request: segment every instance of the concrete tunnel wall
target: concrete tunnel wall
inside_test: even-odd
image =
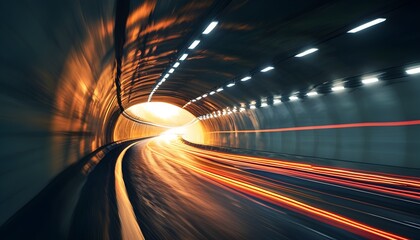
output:
[[[368,122],[389,122],[413,120],[420,119],[419,97],[420,87],[420,76],[408,76],[388,82],[380,82],[335,93],[329,93],[295,101],[285,102],[277,105],[241,112],[201,121],[206,130],[205,144],[217,146],[227,146],[311,157],[324,159],[331,164],[340,165],[340,161],[346,161],[420,169],[420,126],[376,127],[361,127],[342,129],[334,129],[257,133],[210,133],[214,131],[226,131],[282,128]]]
[[[114,84],[114,62],[113,33],[115,9],[115,1],[70,1],[32,1],[23,3],[16,1],[0,1],[0,30],[2,34],[0,41],[2,48],[0,52],[0,107],[0,224],[4,223],[8,218],[38,193],[55,176],[68,166],[87,154],[112,140],[112,132],[109,128],[119,115]]]

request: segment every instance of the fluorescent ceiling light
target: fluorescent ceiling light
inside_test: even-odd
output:
[[[251,79],[251,77],[249,76],[247,76],[241,79],[242,82],[243,80],[243,82]]]
[[[344,86],[337,86],[330,89],[335,92],[344,90],[345,89]]]
[[[416,67],[416,68],[407,69],[406,72],[406,73],[411,75],[420,73],[420,67]]]
[[[238,110],[241,112],[245,111],[246,109],[243,107],[242,107]]]
[[[208,34],[215,28],[218,23],[217,21],[212,21],[214,22],[211,22],[203,32],[203,34]]]
[[[202,99],[202,97],[200,96],[195,99],[198,100]]]
[[[215,91],[219,92],[223,91],[223,88],[219,88]]]
[[[267,107],[269,105],[265,102],[263,102],[262,104],[261,102],[261,107]]]
[[[179,60],[183,61],[184,60],[187,58],[188,54],[183,54]]]
[[[177,62],[172,66],[175,68],[177,68],[180,64],[181,63]]]
[[[190,101],[195,102],[197,101],[194,99]]]
[[[290,95],[289,100],[293,101],[298,100],[298,97],[296,96],[291,96]]]
[[[173,68],[172,68],[167,72],[172,73],[173,73],[175,69]]]
[[[169,74],[167,74],[163,77],[166,78],[170,77],[169,76]]]
[[[161,81],[161,82],[165,82],[166,80],[164,77]]]
[[[350,30],[349,29],[348,33],[354,33],[358,32],[375,25],[383,22],[387,19],[384,18],[378,18],[374,20],[366,23]]]
[[[160,82],[157,84],[158,86],[162,84],[162,82]]]
[[[316,48],[311,48],[307,50],[296,55],[294,56],[297,57],[302,57],[308,55],[317,51],[319,50]]]
[[[204,98],[208,96],[209,95],[205,94],[201,96]]]
[[[250,105],[250,109],[256,109],[256,106],[254,105]]]
[[[273,99],[273,104],[280,104],[281,102],[281,100],[279,99]]]
[[[270,66],[267,67],[261,70],[261,72],[267,72],[274,69],[274,67]]]
[[[193,43],[187,48],[190,49],[194,49],[200,42],[200,40],[197,40],[193,41]]]
[[[235,85],[235,83],[231,83],[227,84],[227,87],[231,87]]]
[[[309,92],[305,95],[310,96],[314,96],[319,94],[315,91],[310,91],[312,92]]]
[[[215,91],[212,91],[208,94],[212,95],[215,94]]]
[[[367,84],[374,83],[379,81],[378,78],[366,78],[368,79],[363,79],[362,82],[363,84]]]

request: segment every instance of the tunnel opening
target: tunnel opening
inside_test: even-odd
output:
[[[177,137],[181,137],[187,140],[196,142],[203,143],[203,139],[204,133],[202,125],[192,113],[182,108],[172,104],[164,102],[146,102],[133,105],[126,110],[126,115],[120,115],[117,120],[113,132],[113,141],[116,141],[155,136],[160,135],[167,138]],[[131,119],[125,117],[129,115]]]

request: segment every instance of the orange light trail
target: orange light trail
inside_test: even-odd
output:
[[[276,132],[299,131],[315,130],[330,129],[343,129],[347,128],[370,127],[388,127],[407,126],[420,125],[420,120],[410,120],[408,121],[384,122],[372,122],[356,123],[338,124],[328,125],[306,126],[298,127],[280,128],[268,129],[246,130],[220,131],[216,131],[208,132],[209,133],[253,133]]]
[[[266,180],[260,179],[242,172],[238,172],[239,168],[231,167],[233,159],[229,165],[222,164],[218,161],[212,161],[215,159],[220,160],[224,158],[234,157],[235,162],[239,158],[243,160],[257,159],[261,161],[265,159],[221,153],[217,153],[205,150],[197,149],[178,143],[167,141],[152,140],[146,146],[146,150],[150,151],[152,155],[159,156],[185,167],[200,175],[207,180],[213,181],[242,193],[288,209],[305,215],[331,225],[344,229],[357,235],[372,239],[382,238],[385,239],[408,239],[376,228],[348,218],[335,213],[312,206],[287,196],[280,194],[272,189],[274,185]],[[313,170],[313,166],[305,164],[296,164],[288,162],[282,163],[279,161],[284,166],[290,168],[295,167],[300,170],[307,168]],[[376,176],[372,174],[358,173],[363,179],[369,179]],[[393,184],[398,178],[394,177],[380,176],[387,180]],[[345,176],[350,174],[342,169],[337,171],[332,171],[333,175],[344,171]],[[324,173],[327,168],[321,166],[318,170]],[[407,180],[408,182],[418,184],[418,182],[411,180]],[[275,160],[265,160],[270,162]],[[161,153],[166,151],[167,154]],[[258,165],[258,162],[253,163]]]

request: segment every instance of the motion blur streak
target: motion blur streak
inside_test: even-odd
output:
[[[409,121],[386,122],[370,122],[360,123],[338,124],[331,125],[311,126],[297,127],[283,128],[269,129],[251,130],[247,130],[225,131],[213,131],[209,133],[246,133],[269,132],[276,132],[299,131],[311,130],[332,129],[354,128],[363,127],[388,127],[405,126],[420,125],[420,120],[411,120]]]
[[[227,187],[231,193],[238,194],[244,199],[250,198],[262,205],[270,204],[285,209],[319,221],[323,223],[369,239],[409,239],[400,235],[411,234],[414,227],[418,232],[417,221],[408,216],[409,221],[392,220],[392,211],[386,201],[392,201],[399,204],[405,202],[411,206],[418,208],[419,191],[420,181],[416,178],[407,178],[402,176],[355,171],[290,162],[282,160],[268,159],[204,150],[186,145],[176,138],[169,138],[165,136],[150,140],[139,149],[147,159],[146,163],[150,164],[151,161],[173,165],[168,171],[162,170],[162,166],[153,164],[148,167],[158,170],[160,178],[171,178],[168,172],[181,171],[179,172],[191,171],[207,181],[217,186]],[[382,230],[386,224],[378,223],[377,218],[400,225],[395,233]],[[379,198],[374,201],[364,200],[358,197],[358,194]],[[295,184],[289,180],[283,179],[289,177],[297,179],[299,184]],[[332,197],[337,197],[343,200],[334,202],[327,200]],[[400,227],[404,228],[409,227],[410,231],[401,231]],[[306,182],[310,183],[309,189],[305,188]],[[331,190],[336,188],[341,188],[341,191]],[[174,170],[180,167],[184,170]],[[171,179],[173,185],[177,182]],[[321,232],[326,230],[317,229]],[[328,185],[322,187],[317,185]],[[381,213],[382,217],[376,214]],[[232,206],[223,206],[227,208]]]
[[[124,240],[133,239],[145,239],[137,223],[135,215],[127,194],[125,184],[123,179],[122,166],[122,160],[127,150],[135,144],[135,142],[122,151],[118,157],[115,167],[115,189],[118,207],[118,211],[120,219],[122,236]]]
[[[240,156],[232,154],[220,153],[216,153],[211,151],[201,150],[198,151],[190,147],[184,147],[184,150],[196,155],[209,158],[215,161],[223,162],[227,164],[233,164],[238,165],[244,168],[251,168],[281,174],[293,176],[297,176],[354,187],[371,190],[420,200],[420,179],[406,176],[386,175],[381,175],[369,173],[352,171],[341,169],[331,168],[298,163],[289,162],[282,160],[266,159],[258,157]],[[397,187],[400,186],[412,189],[396,189],[391,187]],[[372,184],[389,185],[387,186],[377,186]],[[341,180],[346,179],[351,181]]]

